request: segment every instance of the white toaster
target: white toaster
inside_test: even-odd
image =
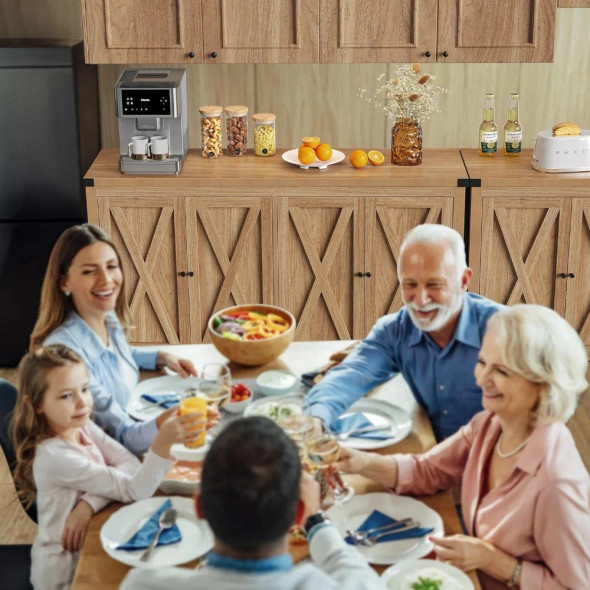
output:
[[[553,173],[566,172],[583,172],[590,171],[590,130],[582,130],[579,136],[553,136],[552,130],[542,130],[537,135],[535,146],[533,151],[532,166],[536,170]]]

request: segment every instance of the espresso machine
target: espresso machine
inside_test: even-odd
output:
[[[118,120],[120,145],[120,169],[122,173],[145,174],[179,174],[186,157],[189,145],[186,79],[185,70],[181,68],[175,69],[130,69],[123,71],[115,86],[115,101]]]

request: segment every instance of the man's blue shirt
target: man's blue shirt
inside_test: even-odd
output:
[[[320,417],[325,423],[331,424],[353,403],[375,387],[401,373],[416,399],[429,415],[437,441],[452,435],[482,409],[482,393],[475,381],[474,370],[488,319],[503,306],[478,295],[465,293],[458,324],[450,342],[442,350],[428,334],[415,327],[405,307],[400,312],[380,318],[367,337],[341,364],[329,371],[322,381],[309,392],[305,405],[307,413]]]

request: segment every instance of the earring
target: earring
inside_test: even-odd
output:
[[[71,293],[70,291],[64,291],[65,296],[68,297],[72,294]]]

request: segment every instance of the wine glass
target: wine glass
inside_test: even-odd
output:
[[[307,441],[310,437],[313,431],[314,425],[313,417],[301,414],[294,414],[287,410],[286,406],[279,405],[278,417],[278,423],[296,446],[303,468],[310,472],[314,472],[318,468],[309,459],[307,447]]]
[[[311,462],[315,464],[317,468],[323,471],[325,476],[330,483],[333,490],[334,502],[337,504],[342,504],[348,501],[354,494],[354,489],[343,481],[338,470],[333,464],[338,461],[340,454],[340,446],[334,435],[330,433],[324,433],[309,440],[307,444],[308,455]]]
[[[221,363],[209,363],[203,367],[201,374],[201,379],[198,383],[196,389],[196,396],[204,399],[210,404],[218,408],[226,404],[230,400],[232,383],[230,370],[227,366]]]

